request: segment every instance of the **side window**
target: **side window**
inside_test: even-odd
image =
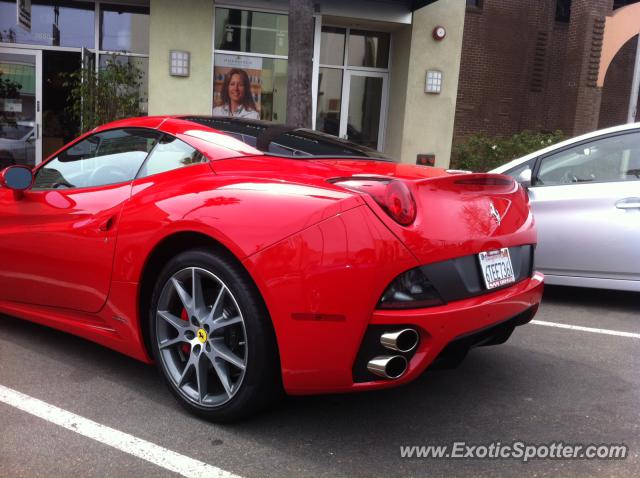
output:
[[[156,144],[159,134],[155,131],[131,128],[106,131],[91,136],[69,148],[38,170],[32,189],[80,188],[93,187],[132,181],[148,154]]]
[[[139,178],[177,169],[199,163],[206,162],[206,158],[202,154],[192,147],[180,140],[168,135],[164,135],[161,139],[141,168],[138,174]]]
[[[530,181],[531,179],[532,172],[536,159],[536,157],[511,169],[504,172],[503,174],[510,176],[519,182],[526,181]]]
[[[536,186],[547,186],[586,183],[591,182],[607,182],[633,180],[640,179],[640,132],[635,132],[605,138],[577,146],[543,158],[536,179]]]

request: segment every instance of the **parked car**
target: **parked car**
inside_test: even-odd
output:
[[[417,378],[433,361],[456,363],[472,346],[504,343],[515,327],[532,319],[542,296],[543,278],[532,267],[536,235],[524,190],[510,177],[488,174],[450,174],[443,170],[390,162],[365,156],[279,156],[267,154],[210,127],[208,118],[149,117],[110,123],[79,138],[33,170],[13,165],[0,173],[0,312],[76,334],[146,362],[155,362],[173,394],[191,411],[212,420],[231,421],[263,407],[283,390],[291,394],[361,391],[401,385]]]
[[[35,130],[33,122],[20,122],[16,123],[4,123],[0,124],[0,170],[10,165],[18,164],[23,165],[33,165],[35,158],[35,148],[34,144],[35,138]]]
[[[597,131],[564,141],[510,162],[492,171],[514,177],[528,189],[538,232],[538,247],[536,253],[536,267],[544,273],[548,284],[640,291],[640,176],[640,124],[629,124]]]

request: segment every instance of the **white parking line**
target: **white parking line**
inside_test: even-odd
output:
[[[174,472],[188,478],[241,478],[228,472],[216,467],[180,454],[131,435],[100,424],[7,387],[0,385],[0,401],[35,416],[139,458],[170,471]]]
[[[627,332],[596,328],[587,327],[551,322],[536,320],[532,320],[531,323],[533,324],[552,327],[595,333],[607,335],[611,335],[632,338],[640,339],[640,334],[636,333]]]

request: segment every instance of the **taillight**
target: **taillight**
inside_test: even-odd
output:
[[[345,188],[360,192],[364,192],[371,196],[382,209],[394,220],[403,226],[407,226],[413,223],[416,217],[417,211],[416,203],[409,187],[403,182],[397,180],[385,178],[366,178],[358,179],[351,178],[331,181]]]
[[[443,304],[444,302],[437,291],[424,274],[420,268],[415,268],[401,274],[393,280],[384,292],[378,303],[377,308],[382,309],[412,309],[429,307]]]

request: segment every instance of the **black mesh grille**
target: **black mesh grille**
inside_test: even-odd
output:
[[[478,257],[476,254],[427,265],[420,268],[445,302],[460,300],[484,294],[512,286],[512,283],[499,288],[487,290],[483,279]],[[533,274],[533,256],[534,248],[531,244],[509,248],[516,283],[522,281]]]

